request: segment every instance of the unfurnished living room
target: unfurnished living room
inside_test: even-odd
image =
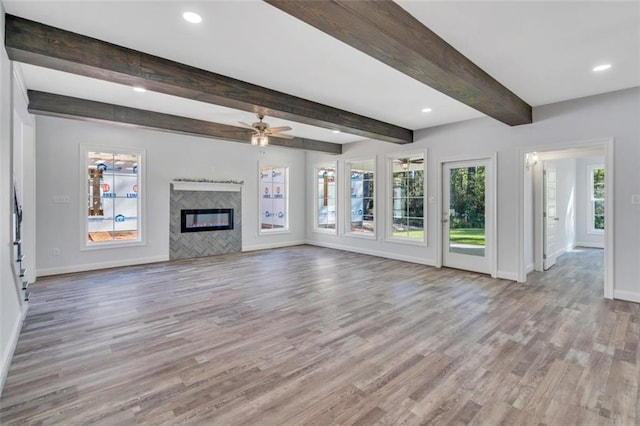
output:
[[[461,425],[640,425],[640,3],[635,1],[210,0],[206,1],[0,0],[0,276],[0,424],[201,425]]]

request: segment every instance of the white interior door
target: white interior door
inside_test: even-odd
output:
[[[492,274],[493,220],[493,192],[491,159],[479,159],[470,161],[443,163],[443,210],[442,214],[443,234],[443,266],[489,274]]]
[[[558,227],[559,219],[557,209],[557,174],[555,164],[546,160],[543,164],[543,244],[544,251],[543,254],[543,269],[547,270],[555,264],[559,250]]]

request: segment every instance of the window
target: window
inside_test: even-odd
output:
[[[259,171],[260,195],[260,206],[261,210],[259,228],[261,233],[265,233],[277,231],[287,231],[289,226],[288,219],[288,175],[289,169],[285,167],[261,166]]]
[[[315,230],[328,231],[335,234],[337,227],[337,216],[336,212],[337,204],[337,172],[335,162],[334,164],[323,166],[319,166],[314,169],[314,175],[316,180],[315,185],[316,212],[315,215]]]
[[[142,152],[116,152],[104,150],[85,150],[85,169],[87,173],[86,183],[87,209],[85,213],[87,218],[85,246],[92,247],[122,243],[141,242],[140,204],[141,186],[140,174],[142,163]]]
[[[350,177],[350,232],[354,235],[362,235],[375,236],[375,209],[374,205],[375,197],[375,190],[374,186],[375,178],[375,160],[368,160],[357,162],[347,163],[346,168]]]
[[[391,227],[390,238],[408,241],[425,241],[424,212],[424,154],[414,155],[394,158],[390,159],[391,181]]]
[[[599,233],[604,232],[605,194],[605,171],[603,166],[600,165],[596,166],[589,166],[590,184],[590,209],[591,213],[590,224],[590,232]]]

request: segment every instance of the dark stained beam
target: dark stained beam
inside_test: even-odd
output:
[[[244,128],[226,125],[122,106],[76,98],[43,92],[28,90],[29,103],[28,111],[35,114],[74,119],[84,121],[91,121],[115,123],[141,128],[166,131],[173,133],[185,134],[245,143],[250,143],[252,131]],[[323,141],[302,138],[284,139],[269,137],[269,145],[318,151],[334,154],[342,154],[342,145]]]
[[[6,19],[5,47],[11,60],[132,86],[142,86],[149,90],[200,101],[330,129],[336,129],[363,137],[401,144],[413,142],[413,134],[411,130],[252,84],[169,60],[7,14]]]
[[[373,57],[407,75],[475,109],[508,125],[517,125],[532,123],[532,110],[530,106],[468,59],[397,4],[390,0],[265,0],[266,2],[341,41]]]

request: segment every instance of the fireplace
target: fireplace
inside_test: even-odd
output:
[[[234,229],[234,209],[229,208],[223,209],[181,209],[181,233],[194,232],[216,231],[223,230],[230,230]]]

